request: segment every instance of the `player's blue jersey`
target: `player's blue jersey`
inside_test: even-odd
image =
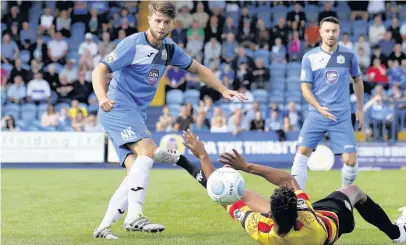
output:
[[[118,103],[122,103],[137,108],[141,113],[145,120],[146,116],[146,109],[154,97],[160,80],[168,65],[177,66],[183,69],[187,69],[191,66],[193,59],[184,52],[174,41],[169,38],[164,40],[160,48],[153,47],[148,41],[145,32],[141,32],[129,36],[120,42],[116,48],[101,61],[107,66],[110,72],[113,72],[113,77],[109,86],[108,97]]]
[[[354,78],[360,76],[360,71],[357,59],[353,52],[345,47],[338,45],[337,50],[332,54],[328,54],[319,47],[314,48],[303,55],[301,71],[301,82],[312,83],[312,91],[319,104],[329,108],[329,112],[333,114],[338,120],[347,118],[351,116],[350,91],[349,92],[350,75]],[[312,106],[310,106],[310,110],[317,110]]]

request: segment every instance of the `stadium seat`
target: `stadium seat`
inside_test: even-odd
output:
[[[70,105],[66,103],[58,103],[57,105],[56,103],[55,109],[58,113],[62,108],[63,107],[67,108],[68,110],[70,107]]]
[[[87,112],[98,112],[99,106],[97,105],[89,105],[87,110],[89,111]]]
[[[0,66],[7,72],[7,76],[10,77],[10,74],[13,68],[13,65],[4,63]]]
[[[179,104],[168,104],[169,112],[176,120],[177,115],[178,116],[182,106]]]
[[[284,102],[284,98],[282,94],[277,94],[270,96],[269,101],[271,103],[282,103]]]
[[[252,90],[252,94],[254,98],[255,101],[262,103],[266,103],[268,100],[268,94],[266,90],[260,89],[255,89],[257,90]]]
[[[286,17],[288,10],[284,5],[278,5],[273,8],[272,9],[273,21],[273,25],[277,25],[280,18],[285,18],[286,20]]]
[[[83,108],[87,110],[86,111],[88,110],[88,105],[85,103],[79,103],[78,106],[79,108]]]
[[[399,16],[401,21],[404,22],[406,21],[406,6],[404,3],[400,11],[399,12]]]
[[[48,106],[47,104],[41,104],[37,106],[37,118],[40,119],[41,119],[41,118],[44,112],[45,114],[46,110],[47,112]]]
[[[337,17],[339,18],[340,22],[345,21],[346,21],[350,20],[350,14],[351,10],[348,5],[347,2],[343,1],[339,1],[338,0],[336,9],[337,13]]]
[[[20,107],[21,116],[20,118],[25,121],[31,121],[36,119],[37,115],[37,106],[33,104],[25,104]]]
[[[19,117],[20,112],[20,108],[19,105],[13,104],[7,104],[3,107],[4,115],[9,115],[13,116],[14,119],[18,119]]]
[[[304,10],[306,17],[307,21],[310,22],[316,21],[318,20],[318,16],[320,11],[320,7],[316,6],[312,4],[307,4],[304,9]]]
[[[200,92],[199,90],[191,89],[190,90],[186,90],[184,93],[184,102],[186,103],[190,103],[194,105],[197,104],[199,104],[200,100]]]
[[[175,90],[170,90],[166,95],[166,100],[167,104],[182,104],[184,100],[184,95],[182,91],[177,89],[173,89]]]

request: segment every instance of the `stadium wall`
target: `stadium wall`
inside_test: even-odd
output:
[[[104,133],[62,132],[2,132],[1,137],[2,146],[1,163],[106,163],[117,163],[117,157],[113,146],[107,139]],[[219,154],[234,148],[240,152],[248,161],[279,168],[290,168],[296,151],[296,145],[297,133],[288,133],[286,141],[278,141],[277,134],[251,132],[235,135],[228,133],[201,133],[197,135],[205,144],[208,152],[213,162],[217,160]],[[388,168],[406,168],[406,143],[394,143],[372,142],[372,143],[358,143],[358,161],[361,168],[373,169]],[[309,162],[309,169],[327,171],[331,169],[341,168],[342,164],[340,157],[333,154],[328,142],[323,142],[313,154]],[[172,149],[176,149],[197,164],[197,160],[183,144],[182,138],[179,134],[157,133],[152,136],[154,140],[160,147]]]

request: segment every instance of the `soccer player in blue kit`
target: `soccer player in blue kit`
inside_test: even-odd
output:
[[[232,99],[236,98],[243,102],[247,100],[245,96],[235,91],[229,90],[222,84],[210,70],[188,56],[177,44],[167,37],[172,29],[177,11],[175,4],[169,1],[151,1],[149,5],[149,14],[148,18],[149,28],[146,32],[142,32],[131,35],[120,42],[114,51],[107,55],[92,73],[93,87],[100,104],[99,118],[115,148],[122,166],[127,169],[127,175],[111,198],[105,215],[99,227],[93,233],[94,238],[115,239],[119,238],[111,232],[110,227],[128,208],[128,212],[123,225],[126,230],[133,231],[160,232],[164,230],[164,226],[150,222],[143,214],[142,208],[149,181],[149,174],[154,161],[164,163],[176,164],[188,170],[192,175],[196,176],[200,173],[193,173],[193,169],[188,168],[190,162],[182,155],[175,151],[158,148],[151,138],[151,134],[145,124],[146,110],[155,95],[160,79],[169,65],[179,67],[195,74],[206,84],[220,92],[225,99]],[[105,87],[105,75],[110,72],[114,74],[107,93]]]
[[[356,142],[351,119],[351,110],[349,85],[352,77],[354,90],[357,100],[356,118],[359,123],[359,126],[362,130],[364,124],[363,113],[363,98],[364,90],[362,78],[356,57],[353,51],[337,44],[337,40],[339,36],[340,30],[339,20],[333,17],[326,17],[320,21],[320,27],[321,45],[308,51],[303,57],[301,71],[302,92],[304,97],[310,105],[310,110],[301,130],[298,141],[298,149],[294,159],[292,173],[301,188],[304,189],[307,178],[307,166],[308,160],[311,154],[316,148],[326,132],[329,134],[332,148],[334,154],[341,154],[344,165],[342,169],[342,186],[347,186],[353,183],[358,173],[358,168],[356,156]]]

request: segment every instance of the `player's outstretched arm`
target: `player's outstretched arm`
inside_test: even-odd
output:
[[[99,63],[93,71],[92,74],[92,82],[93,88],[98,99],[100,107],[102,110],[108,112],[112,110],[114,102],[110,100],[107,96],[106,91],[106,86],[105,77],[108,72],[109,72],[108,68],[105,64],[101,63]]]
[[[241,170],[248,173],[253,174],[260,176],[264,178],[271,183],[278,186],[286,186],[295,190],[301,190],[298,184],[292,175],[286,172],[273,168],[252,163],[248,163],[245,158],[240,155],[234,148],[233,150],[234,154],[229,153],[225,153],[220,155],[220,159],[218,161],[224,164],[227,164],[234,168],[234,169]]]
[[[215,75],[212,71],[195,60],[193,60],[192,64],[188,69],[188,71],[193,73],[197,75],[203,83],[204,83],[208,86],[213,88],[222,94],[222,95],[225,99],[232,100],[236,97],[238,99],[242,102],[245,102],[249,99],[242,94],[236,91],[230,90],[225,87],[220,80],[217,79]]]
[[[186,147],[192,151],[192,152],[201,162],[203,172],[206,177],[207,180],[214,171],[215,169],[203,144],[196,135],[193,134],[192,131],[188,130],[187,131],[183,131],[183,138],[185,139],[185,143],[183,143]]]

